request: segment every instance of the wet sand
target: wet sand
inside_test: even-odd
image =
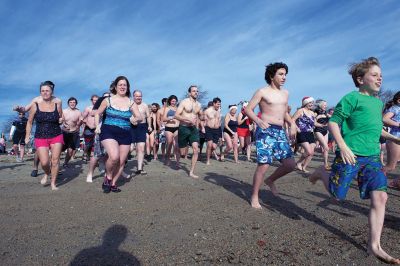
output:
[[[146,162],[147,175],[136,176],[129,182],[120,181],[121,193],[104,194],[101,189],[102,177],[96,169],[93,183],[85,183],[87,167],[79,158],[71,162],[70,167],[62,170],[58,180],[59,191],[51,191],[49,186],[44,187],[38,183],[43,173],[41,169],[37,178],[30,177],[32,157],[23,163],[15,163],[12,156],[0,156],[1,220],[0,254],[2,265],[80,265],[86,263],[94,265],[106,264],[119,265],[234,264],[259,265],[271,264],[282,265],[380,265],[378,260],[366,254],[369,201],[359,200],[356,183],[351,187],[346,201],[340,204],[332,203],[320,182],[311,186],[305,174],[294,172],[276,182],[281,197],[276,197],[264,186],[260,194],[263,210],[252,209],[249,204],[255,163],[242,161],[238,166],[229,157],[225,162],[211,161],[210,167],[199,161],[196,171],[200,178],[195,180],[187,176],[187,169],[190,165],[189,160],[183,160],[183,169],[177,171],[165,166],[159,161]],[[382,241],[383,248],[394,256],[400,257],[400,248],[398,244],[400,225],[399,191],[390,189]],[[322,164],[318,156],[313,159],[309,171]],[[127,166],[128,172],[135,170],[136,160],[131,160]],[[268,174],[276,168],[277,164],[269,169]]]

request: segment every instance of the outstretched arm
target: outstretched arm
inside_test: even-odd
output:
[[[256,123],[260,128],[265,129],[269,127],[270,125],[261,119],[254,113],[254,109],[260,102],[262,98],[262,94],[260,90],[257,90],[249,102],[249,103],[245,109],[245,111],[248,117]]]

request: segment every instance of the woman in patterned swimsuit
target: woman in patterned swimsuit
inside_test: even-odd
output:
[[[51,190],[57,190],[56,183],[59,167],[59,162],[60,156],[64,142],[63,139],[63,135],[59,124],[62,122],[62,109],[61,104],[57,104],[53,98],[54,83],[50,81],[46,81],[40,84],[40,93],[43,100],[40,104],[36,103],[31,107],[27,124],[26,130],[25,143],[29,142],[33,121],[34,119],[36,122],[36,129],[34,142],[40,162],[45,173],[41,181],[42,186],[46,184],[48,176],[51,175]],[[51,152],[51,159],[49,156],[49,149]]]
[[[315,110],[316,115],[317,115],[315,119],[316,119],[314,132],[317,139],[318,140],[323,152],[324,164],[325,169],[327,170],[331,170],[331,168],[328,163],[328,154],[329,150],[328,143],[328,128],[329,116],[326,111],[327,107],[327,102],[323,100],[317,100],[317,107]]]
[[[130,130],[130,123],[136,123],[142,120],[137,105],[132,102],[130,98],[130,85],[128,79],[123,76],[118,76],[114,82],[114,86],[111,90],[112,96],[102,102],[97,112],[99,114],[106,113],[106,117],[101,126],[96,125],[96,133],[100,134],[100,140],[108,155],[108,158],[106,162],[106,175],[102,186],[104,193],[114,192],[118,192],[122,191],[116,186],[116,183],[123,170],[129,151],[132,138]]]
[[[312,158],[314,154],[315,142],[314,134],[315,118],[315,114],[312,110],[314,103],[314,99],[311,97],[304,97],[302,101],[302,108],[298,109],[292,118],[295,121],[298,128],[297,143],[303,147],[304,151],[297,163],[297,169],[306,173],[310,172],[306,169]]]
[[[394,95],[393,99],[386,104],[384,112],[383,120],[384,124],[390,128],[390,134],[400,138],[400,91]],[[384,168],[384,172],[387,173],[395,170],[397,163],[400,159],[400,146],[392,141],[386,141],[387,157],[387,163]],[[391,186],[400,188],[400,179],[398,178],[393,180],[388,184]]]

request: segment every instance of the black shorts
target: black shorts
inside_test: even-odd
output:
[[[315,139],[314,134],[313,132],[301,132],[297,134],[297,143],[303,143],[307,142],[311,144],[311,143],[315,143]]]
[[[148,124],[146,123],[141,123],[135,126],[132,125],[131,127],[132,143],[145,143],[146,141],[146,136],[148,129]]]
[[[213,143],[218,144],[220,138],[222,138],[222,134],[221,128],[211,128],[206,126],[205,129],[205,137],[207,141],[213,141]]]
[[[173,133],[178,130],[179,127],[171,127],[165,126],[165,131],[167,131]]]
[[[80,135],[79,137],[79,131],[76,132],[71,132],[73,133],[67,132],[63,132],[64,144],[63,150],[68,149],[76,150],[77,148],[77,143],[79,148]]]
[[[20,144],[21,145],[25,145],[25,136],[26,132],[21,132],[15,131],[12,139],[13,140],[13,144],[16,145]]]

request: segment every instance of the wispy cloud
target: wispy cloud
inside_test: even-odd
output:
[[[400,35],[400,22],[397,18],[400,8],[400,3],[395,0],[379,2],[371,1],[314,1],[281,1],[277,2],[233,0],[228,2],[216,1],[161,1],[120,1],[113,3],[106,1],[69,1],[65,2],[43,1],[39,3],[28,1],[1,1],[0,6],[0,20],[2,41],[0,45],[0,104],[4,107],[0,112],[3,116],[9,114],[12,105],[25,103],[38,94],[38,84],[45,79],[53,80],[56,84],[56,95],[65,100],[70,96],[78,97],[82,109],[92,93],[102,93],[117,75],[126,75],[134,87],[143,90],[145,102],[155,102],[172,93],[181,96],[189,84],[196,83],[209,91],[209,95],[222,97],[224,106],[251,97],[255,89],[265,85],[264,76],[265,65],[274,61],[283,61],[290,65],[287,86],[291,94],[290,104],[296,107],[303,96],[322,97],[333,103],[353,88],[351,79],[346,72],[348,63],[370,56],[380,57],[385,78],[384,87],[398,89],[400,78],[398,74]]]

